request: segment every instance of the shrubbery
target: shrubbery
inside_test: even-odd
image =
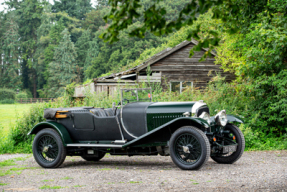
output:
[[[30,92],[26,90],[22,91],[17,94],[16,95],[16,99],[17,99],[26,98],[24,99],[32,98],[33,97],[31,93],[32,92]]]
[[[245,124],[240,125],[240,128],[244,133],[246,141],[246,150],[252,150],[287,149],[287,137],[286,130],[277,129],[273,128],[281,124],[282,117],[277,120],[271,120],[275,114],[274,110],[283,110],[275,107],[280,103],[274,103],[275,106],[267,109],[263,106],[255,109],[255,103],[254,96],[251,96],[248,88],[242,84],[228,84],[224,83],[222,78],[216,77],[212,83],[202,92],[196,89],[190,89],[185,91],[181,94],[170,92],[162,92],[160,86],[155,86],[153,89],[153,101],[188,101],[203,100],[209,105],[211,115],[215,115],[219,110],[226,109],[227,113],[237,115],[244,117]],[[72,100],[67,93],[64,97],[58,98],[55,102],[43,103],[39,103],[31,107],[30,111],[21,118],[17,120],[16,125],[8,136],[4,139],[0,141],[0,149],[1,153],[12,152],[25,152],[30,153],[32,148],[31,147],[33,137],[27,135],[31,128],[38,123],[45,120],[43,117],[43,112],[45,108],[67,107],[79,106],[110,107],[112,106],[112,102],[119,102],[119,94],[115,94],[114,96],[108,97],[104,94],[88,94],[84,100]],[[269,123],[267,117],[271,118]],[[280,117],[280,113],[276,113],[279,117]],[[261,84],[265,84],[263,80]],[[146,85],[141,85],[145,87]]]
[[[0,104],[14,104],[15,102],[15,100],[11,99],[2,99],[4,100],[0,100]]]
[[[9,99],[15,100],[16,92],[10,89],[2,88],[0,88],[0,100],[4,100]]]

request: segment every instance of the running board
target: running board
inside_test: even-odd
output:
[[[67,147],[101,147],[116,148],[122,148],[123,145],[119,145],[107,144],[86,144],[79,143],[75,144],[67,144]]]

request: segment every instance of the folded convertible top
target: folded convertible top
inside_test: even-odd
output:
[[[55,118],[56,112],[59,111],[65,111],[80,110],[88,110],[93,108],[95,107],[75,107],[71,108],[46,108],[44,111],[44,118],[47,119],[51,119]]]

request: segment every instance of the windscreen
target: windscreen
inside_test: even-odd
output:
[[[128,103],[135,102],[151,102],[152,98],[151,91],[151,89],[122,89],[122,104],[124,105]]]

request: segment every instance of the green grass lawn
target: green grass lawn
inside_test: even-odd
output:
[[[18,118],[22,117],[23,114],[28,111],[33,104],[1,104],[0,107],[0,126],[3,127],[5,132],[11,128],[16,120]]]

